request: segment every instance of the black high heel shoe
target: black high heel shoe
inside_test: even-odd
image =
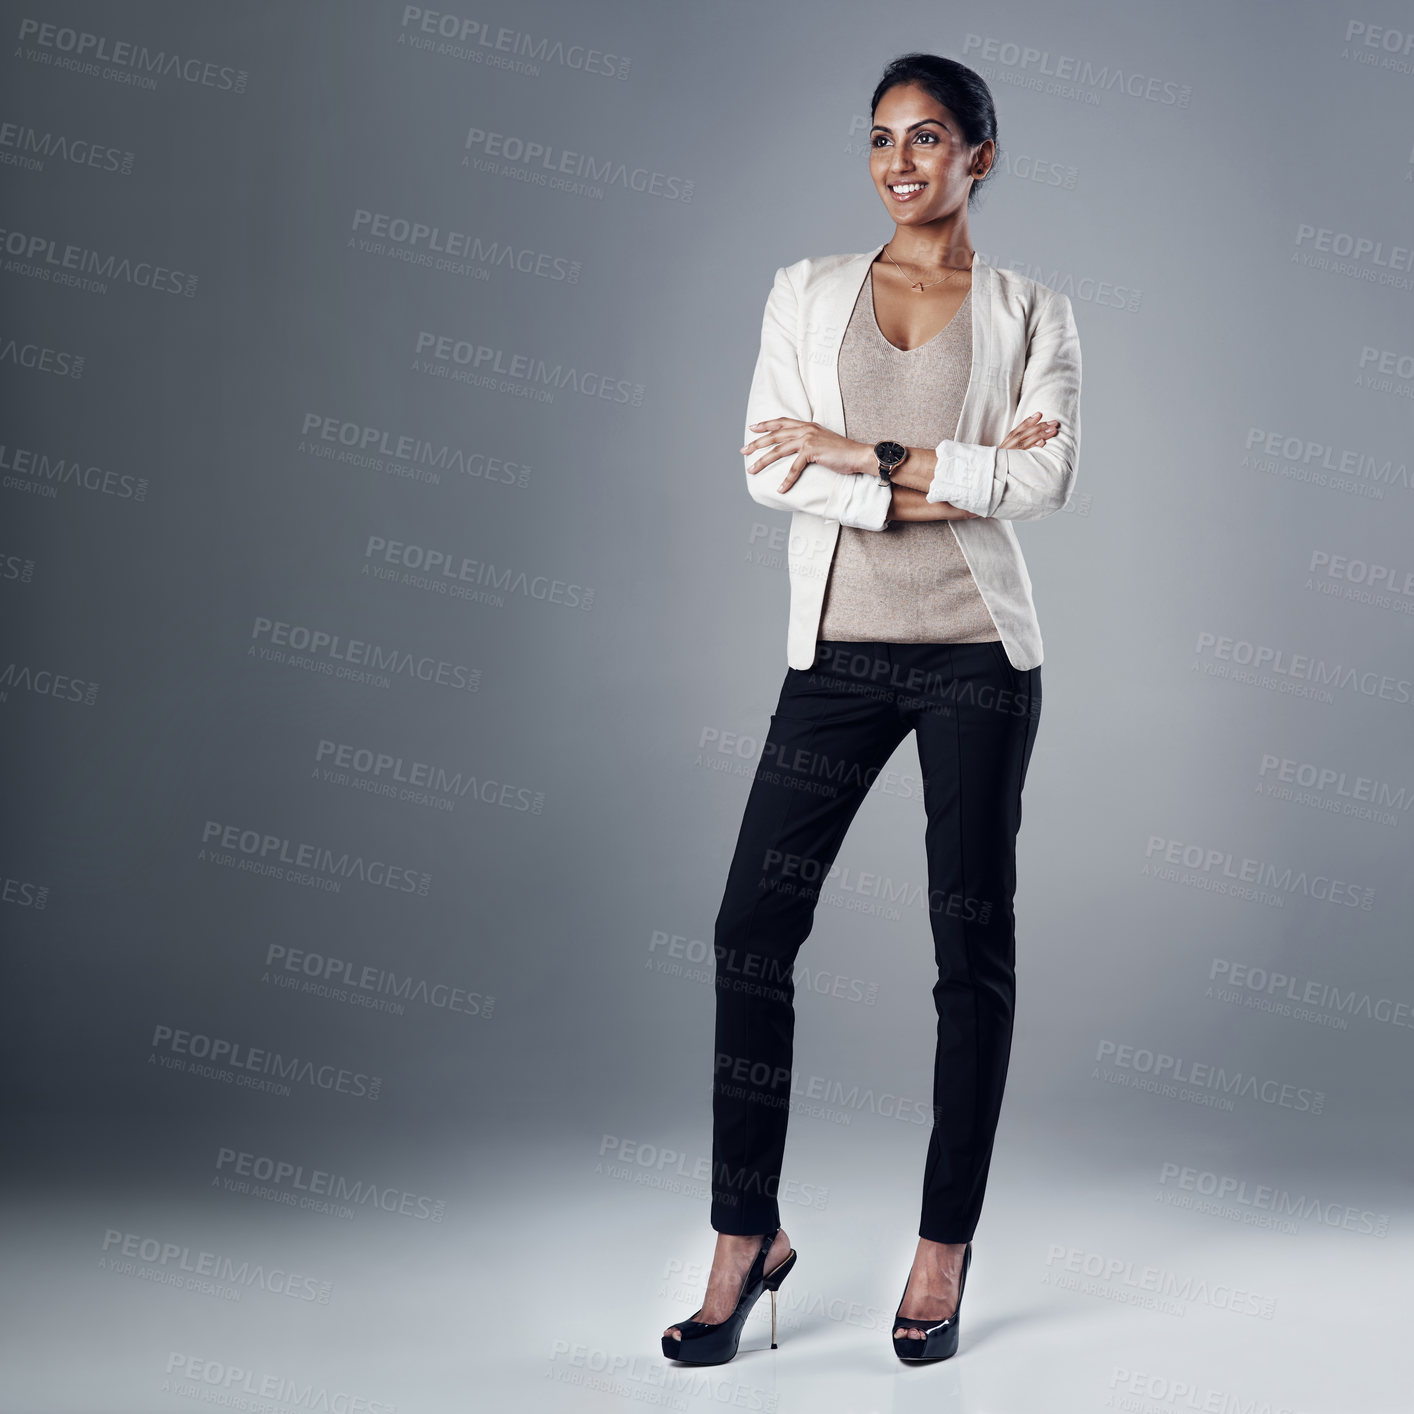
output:
[[[952,1315],[940,1321],[901,1317],[897,1313],[890,1329],[895,1354],[903,1361],[920,1362],[950,1358],[958,1349],[960,1307],[971,1256],[970,1240],[965,1249],[959,1284],[957,1304]],[[902,1326],[921,1330],[925,1333],[922,1339],[908,1335],[892,1337],[892,1332]],[[899,1310],[904,1302],[901,1298]]]
[[[690,1320],[675,1323],[681,1338],[663,1335],[662,1350],[666,1357],[688,1364],[705,1365],[725,1363],[735,1357],[743,1324],[764,1290],[771,1293],[772,1319],[771,1348],[776,1350],[776,1291],[795,1264],[797,1254],[794,1248],[771,1272],[765,1272],[765,1261],[780,1227],[763,1235],[760,1249],[745,1277],[735,1309],[729,1317],[717,1324]]]

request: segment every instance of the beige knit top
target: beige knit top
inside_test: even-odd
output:
[[[897,522],[880,532],[841,525],[831,565],[817,638],[823,640],[969,643],[1001,640],[971,575],[951,522]],[[932,447],[954,435],[972,369],[971,290],[949,324],[931,340],[913,350],[899,350],[882,335],[874,312],[872,269],[861,286],[839,353],[838,370],[848,438],[869,444],[888,439],[910,447]]]

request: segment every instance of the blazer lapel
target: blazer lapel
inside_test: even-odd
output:
[[[815,297],[808,301],[803,313],[802,337],[814,420],[824,427],[841,435],[845,433],[845,417],[838,375],[838,358],[847,326],[864,279],[868,277],[873,262],[886,242],[870,250],[842,261],[829,276],[818,284]]]
[[[996,332],[994,323],[995,307],[995,271],[987,264],[974,255],[972,287],[972,359],[968,385],[960,409],[954,440],[961,442],[983,442],[988,400],[994,396],[998,384],[995,366]]]

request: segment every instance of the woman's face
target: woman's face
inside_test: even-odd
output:
[[[897,84],[885,92],[876,109],[870,135],[870,174],[890,216],[900,225],[918,225],[937,220],[965,206],[974,175],[980,177],[990,164],[993,147],[989,139],[975,148],[968,145],[951,111],[916,84]],[[980,170],[972,172],[974,161]]]

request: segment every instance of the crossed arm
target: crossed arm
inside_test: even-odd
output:
[[[910,448],[905,462],[893,473],[893,489],[878,482],[872,447],[840,436],[809,420],[810,406],[799,365],[798,299],[784,267],[778,270],[764,313],[761,346],[748,399],[745,454],[748,490],[757,503],[793,510],[803,510],[863,529],[882,530],[889,521],[977,518],[1039,519],[1060,509],[1070,496],[1078,444],[1079,344],[1068,298],[1053,291],[1041,310],[1031,338],[1019,396],[1020,404],[1052,408],[1058,415],[1043,422],[1039,410],[1022,419],[995,447],[947,439],[933,448]]]

